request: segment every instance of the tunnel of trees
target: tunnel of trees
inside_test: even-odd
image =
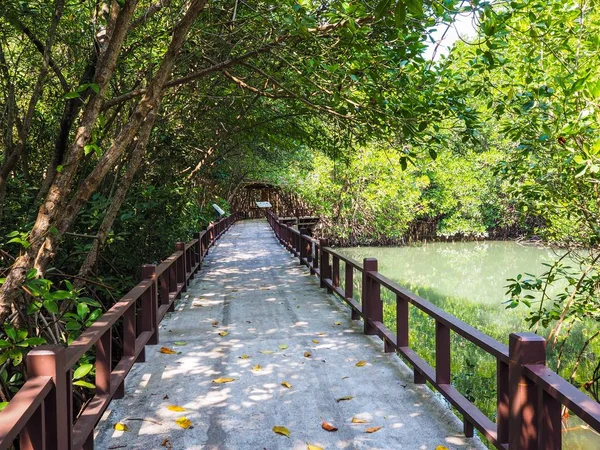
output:
[[[562,246],[575,264],[567,265],[559,258],[545,273],[516,277],[509,286],[510,307],[532,308],[526,326],[549,328],[554,346],[568,339],[572,324],[585,318],[600,322],[598,287],[600,220],[600,133],[600,8],[595,0],[462,1],[458,0],[264,1],[240,0],[10,0],[0,2],[0,269],[0,406],[9,400],[24,380],[23,355],[41,343],[69,343],[136,282],[141,264],[159,260],[171,252],[173,242],[186,239],[214,219],[213,202],[232,213],[233,198],[251,181],[275,186],[284,195],[296,197],[322,220],[315,231],[341,245],[405,243],[423,238],[460,239],[536,237],[546,243]],[[477,35],[459,40],[448,53],[434,37],[452,30],[458,17],[471,19]],[[599,364],[579,384],[598,399]],[[580,342],[581,358],[600,333],[592,329]],[[545,286],[563,282],[568,287],[549,299]],[[531,305],[531,292],[542,294],[542,301]],[[80,386],[79,397],[84,401],[88,387]]]

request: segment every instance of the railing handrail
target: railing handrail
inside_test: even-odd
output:
[[[145,361],[145,344],[158,344],[158,325],[166,313],[174,310],[174,301],[181,296],[190,280],[201,267],[202,261],[215,242],[238,218],[241,214],[235,213],[211,224],[188,243],[176,243],[176,251],[157,266],[149,265],[142,266],[142,280],[101,316],[67,347],[53,345],[36,347],[28,353],[26,361],[28,380],[0,414],[0,450],[8,449],[18,435],[22,450],[44,448],[60,450],[65,449],[78,450],[93,443],[93,428],[113,398],[121,398],[124,394],[124,380],[134,363]],[[72,410],[72,370],[82,356],[94,346],[96,347],[96,392],[85,407],[79,419],[71,424]],[[111,329],[121,319],[123,319],[123,355],[116,367],[112,369]],[[141,306],[136,315],[136,304],[140,300]],[[53,396],[52,402],[46,401],[49,394]]]
[[[312,274],[319,276],[321,287],[338,296],[350,306],[353,319],[363,319],[365,334],[376,335],[383,339],[385,352],[397,352],[413,366],[414,382],[418,384],[429,382],[463,415],[464,431],[467,437],[473,436],[473,427],[477,428],[489,442],[499,449],[522,450],[559,450],[562,446],[561,423],[563,406],[570,410],[600,434],[600,404],[546,366],[546,341],[540,336],[533,333],[512,333],[507,346],[462,321],[377,272],[377,259],[365,258],[362,264],[343,255],[329,247],[327,240],[316,240],[308,236],[305,230],[297,230],[283,223],[268,210],[266,217],[276,236],[284,247],[299,258],[299,262],[309,268]],[[469,341],[495,358],[497,362],[497,411],[495,423],[451,385],[450,334],[451,330]],[[436,321],[436,363],[434,369],[409,346],[409,304],[413,305]],[[397,320],[396,335],[384,325],[382,300],[380,290],[382,286],[396,295]],[[362,291],[360,304],[353,296],[354,269],[362,274]],[[345,282],[342,290],[340,281],[340,261],[345,262]]]

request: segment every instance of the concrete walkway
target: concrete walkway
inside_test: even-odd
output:
[[[318,286],[318,281],[280,246],[265,221],[244,221],[233,226],[211,251],[198,275],[173,313],[161,323],[159,346],[146,347],[147,362],[135,365],[128,378],[125,398],[113,401],[96,429],[96,449],[171,449],[244,450],[307,449],[307,443],[327,449],[414,449],[433,450],[440,445],[453,449],[485,449],[479,440],[463,438],[462,425],[446,405],[425,387],[412,384],[412,373],[396,356],[383,353],[381,342],[362,334],[361,323],[351,322],[349,310]],[[289,428],[289,438],[272,432],[274,425]],[[185,429],[175,422],[182,417],[189,419],[194,427]],[[335,433],[320,428],[323,420],[339,428]],[[130,431],[117,431],[112,427],[119,422],[127,425]],[[221,377],[232,377],[234,381],[222,384],[212,382]],[[161,346],[176,350],[176,354],[159,353]],[[185,411],[170,411],[169,405],[184,407]],[[383,427],[374,433],[365,433],[368,427]],[[367,423],[351,423],[352,418],[364,419]],[[357,367],[356,362],[366,360],[366,366]],[[281,382],[288,382],[292,388],[284,387]],[[353,397],[339,402],[341,397]]]

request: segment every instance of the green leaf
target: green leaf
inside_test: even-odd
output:
[[[417,16],[422,16],[423,14],[423,0],[406,0],[406,4],[408,9],[408,11]]]
[[[92,83],[90,85],[89,83],[89,88],[93,90],[97,95],[100,91],[98,84]],[[124,2],[123,3],[124,5]]]
[[[93,364],[81,364],[75,371],[73,375],[73,380],[77,380],[84,377],[90,373],[90,371],[94,368]]]
[[[29,338],[24,340],[23,343],[30,345],[28,346],[33,346],[42,345],[46,343],[46,341],[44,338],[38,337],[31,337]]]
[[[5,340],[0,340],[0,349],[8,348],[12,346],[13,345],[9,342]]]
[[[14,327],[13,327],[9,325],[5,327],[5,332],[9,339],[13,341],[13,342],[17,340],[17,332]]]
[[[63,165],[59,165],[56,167],[56,171],[59,173],[61,173],[63,171],[64,167]]]
[[[429,149],[429,154],[432,159],[432,160],[436,160],[437,158],[437,152],[433,149]]]
[[[14,367],[18,366],[22,362],[23,358],[23,355],[20,350],[15,349],[10,352],[9,355]]]
[[[126,0],[116,0],[118,5],[122,8],[125,6],[126,2]]]
[[[391,6],[392,1],[390,0],[380,0],[380,1],[377,5],[375,11],[375,15],[378,19],[383,17],[387,12]]]
[[[403,27],[406,22],[406,6],[404,1],[403,0],[399,0],[397,4],[396,3],[395,14],[395,23],[397,27]]]
[[[77,306],[77,313],[80,318],[83,319],[87,316],[89,312],[89,308],[87,304],[85,303],[79,303]]]
[[[1,411],[7,407],[9,403],[10,402],[0,402],[0,411]]]
[[[66,99],[70,99],[79,98],[80,96],[80,94],[79,93],[74,91],[75,92],[70,92],[64,95],[63,98]]]
[[[57,314],[59,311],[58,305],[54,300],[48,299],[43,301],[43,305],[46,310],[51,313]]]
[[[82,380],[78,380],[76,381],[75,381],[71,384],[75,385],[91,389],[95,389],[97,387],[93,384]]]

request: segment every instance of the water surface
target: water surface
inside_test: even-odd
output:
[[[377,259],[380,272],[439,306],[446,311],[498,340],[508,344],[509,333],[529,330],[525,319],[529,308],[506,309],[504,302],[508,299],[506,292],[507,279],[526,272],[539,275],[548,269],[543,264],[550,264],[560,256],[560,250],[506,241],[485,241],[480,242],[434,243],[403,247],[358,247],[341,249],[341,253],[358,261],[368,257]],[[464,343],[453,341],[453,381],[462,393],[491,417],[495,408],[495,360]],[[432,351],[434,331],[432,320],[411,311],[411,343],[426,360],[433,362],[434,355]],[[564,426],[572,430],[565,435],[563,448],[574,449],[600,448],[600,437],[593,432],[581,428],[581,423],[572,417]],[[392,305],[386,305],[386,323],[394,327],[395,317],[387,317],[394,313]],[[589,367],[596,366],[592,359]]]

